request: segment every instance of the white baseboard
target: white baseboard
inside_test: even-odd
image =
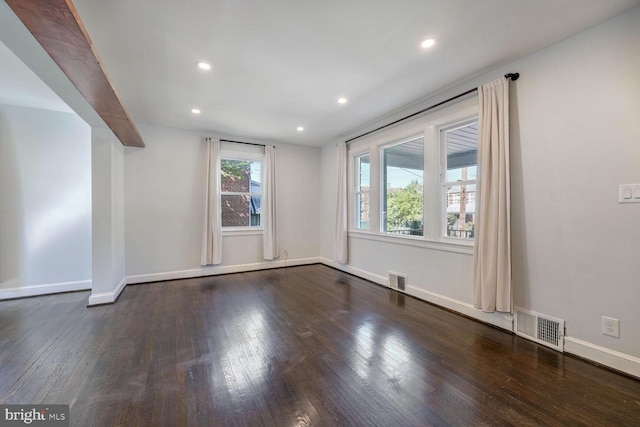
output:
[[[93,293],[89,298],[88,302],[88,306],[94,306],[98,305],[111,304],[115,302],[120,294],[124,289],[127,283],[127,279],[123,278],[113,291],[109,292],[97,293]]]
[[[609,367],[636,377],[640,378],[640,358],[613,350],[588,342],[575,338],[566,336],[564,340],[564,351]]]
[[[84,281],[79,281],[58,283],[20,287],[16,287],[4,289],[0,289],[0,300],[4,300],[27,297],[75,291],[91,290],[92,280],[86,280]]]
[[[509,331],[513,331],[513,315],[506,313],[487,313],[477,309],[470,304],[418,288],[412,286],[408,286],[406,292],[407,294],[423,300],[465,315],[478,320]],[[327,265],[363,278],[384,286],[388,286],[387,278],[347,265],[339,264],[326,258],[322,258],[322,263]]]
[[[564,351],[636,377],[640,378],[640,358],[603,347],[572,337],[564,337]],[[513,331],[513,315],[506,313],[486,313],[476,309],[473,305],[415,287],[407,286],[407,294],[465,315],[467,316],[509,331]],[[347,265],[339,264],[326,258],[321,258],[321,262],[326,265],[355,275],[387,287],[387,278]]]
[[[126,278],[127,284],[134,284],[170,280],[202,277],[233,273],[245,272],[285,267],[320,263],[322,258],[316,257],[311,258],[304,258],[288,260],[278,260],[256,263],[225,266],[225,265],[205,267],[195,269],[176,271],[157,273],[133,275]]]
[[[511,332],[513,331],[513,315],[509,313],[493,312],[495,313],[488,313],[476,308],[471,304],[457,300],[438,294],[410,286],[408,286],[408,293],[419,298],[429,302],[446,308],[483,322]]]
[[[340,270],[354,275],[378,284],[383,286],[388,287],[387,278],[379,275],[374,274],[364,270],[359,269],[347,264],[340,264],[336,262],[326,258],[321,258],[321,263],[326,265]]]

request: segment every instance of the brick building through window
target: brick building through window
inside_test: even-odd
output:
[[[221,164],[221,215],[222,227],[239,227],[260,226],[261,202],[260,162],[256,162],[240,160],[230,160],[222,159]]]

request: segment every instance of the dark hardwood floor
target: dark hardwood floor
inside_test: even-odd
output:
[[[128,426],[157,425],[176,426],[317,425],[336,426],[359,425],[404,426],[433,425],[585,425],[640,426],[640,381],[592,365],[322,265],[315,265],[134,286],[128,286],[115,305],[86,308],[88,293],[74,293],[0,302],[0,403],[70,404],[71,426]]]

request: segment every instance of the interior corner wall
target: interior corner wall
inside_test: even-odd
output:
[[[92,204],[92,228],[93,232],[92,245],[92,263],[93,273],[92,290],[88,305],[96,305],[113,303],[125,286],[125,248],[124,201],[124,148],[112,132],[108,129],[93,127],[91,131]]]
[[[92,272],[91,261],[91,210],[90,127],[75,114],[0,104],[0,299],[37,295],[90,288]]]
[[[638,246],[640,239],[640,204],[618,204],[618,186],[640,182],[640,128],[637,124],[640,117],[640,6],[632,10],[564,41],[449,90],[439,99],[429,99],[403,112],[408,114],[508,72],[521,72],[520,80],[511,84],[511,110],[512,238],[514,305],[562,319],[566,322],[565,350],[630,373],[640,377],[640,300]],[[442,266],[434,261],[447,255],[421,249],[350,240],[350,268],[379,275],[396,266],[413,268],[415,272],[411,282],[427,293],[440,286],[444,303],[451,299],[464,303],[472,302],[471,262],[451,270],[450,292],[440,283]],[[323,192],[323,236],[332,236],[336,192],[327,187]],[[335,175],[334,142],[322,147],[323,180]],[[620,319],[620,338],[605,336],[601,331],[602,315]],[[330,237],[322,246],[323,257],[332,258],[332,241]],[[461,296],[455,286],[462,275],[468,294]]]
[[[320,184],[320,148],[276,143],[276,187],[280,260],[264,261],[262,255],[262,234],[235,234],[223,233],[223,264],[219,266],[200,268],[205,148],[203,134],[174,128],[140,124],[139,129],[145,141],[146,149],[127,149],[125,157],[126,205],[126,271],[128,283],[135,283],[205,275],[285,265],[285,258],[288,265],[316,260],[320,252],[320,201],[318,195]],[[284,256],[282,249],[287,249],[288,256]]]
[[[343,141],[336,142],[327,144],[321,148],[321,183],[320,196],[322,201],[321,208],[321,228],[322,232],[321,249],[321,256],[325,259],[330,260],[334,260],[334,251],[333,247],[334,241],[334,232],[336,223],[337,183],[337,144],[345,142]]]

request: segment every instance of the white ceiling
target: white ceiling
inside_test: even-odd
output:
[[[394,110],[543,48],[640,4],[640,0],[324,0],[189,0],[74,0],[75,4],[117,91],[136,123],[146,123],[300,144],[320,146]],[[420,48],[420,42],[429,37],[437,39],[436,46],[427,50]],[[212,70],[205,73],[196,67],[197,61],[211,62]],[[339,96],[346,96],[350,101],[342,106],[335,102]],[[194,106],[203,111],[198,117],[189,112]],[[296,126],[304,126],[305,132],[296,132]]]

